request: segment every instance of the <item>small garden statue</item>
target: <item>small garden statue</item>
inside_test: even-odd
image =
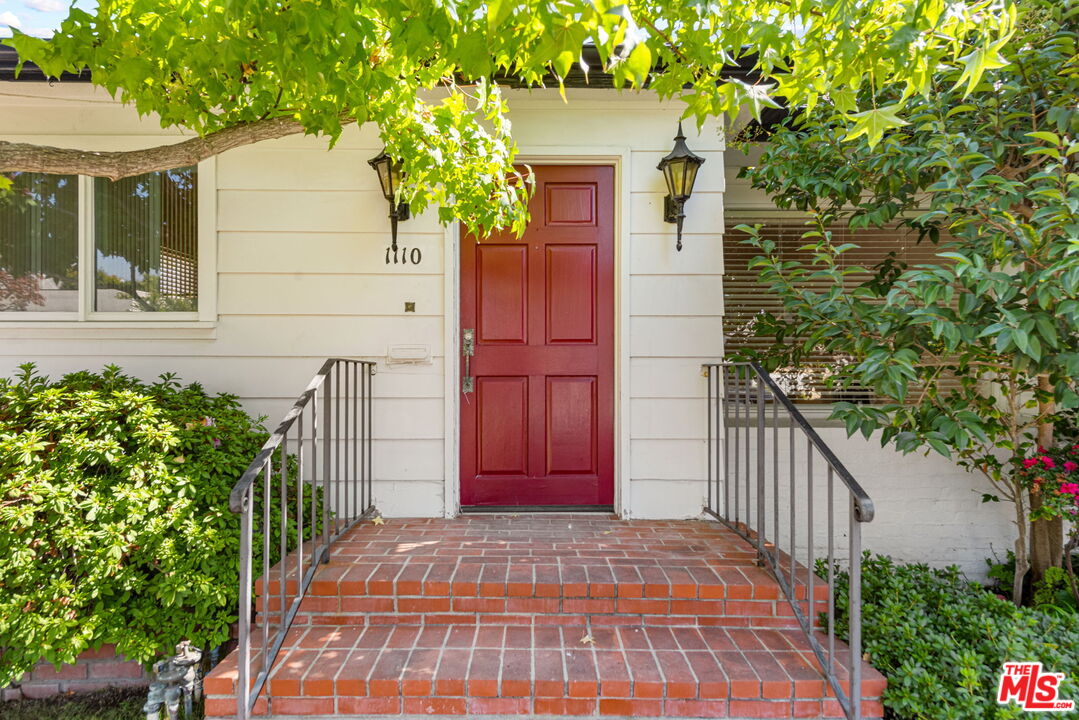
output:
[[[162,720],[161,709],[165,705],[168,720],[179,720],[181,703],[183,708],[182,717],[188,720],[194,717],[195,704],[202,700],[202,664],[203,652],[186,640],[176,646],[174,656],[155,665],[156,680],[150,685],[147,701],[143,709],[147,720]]]

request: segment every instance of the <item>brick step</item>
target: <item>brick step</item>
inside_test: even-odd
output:
[[[361,624],[492,622],[502,624],[560,624],[567,615],[572,623],[582,616],[601,624],[718,624],[739,627],[795,627],[794,614],[771,575],[752,565],[719,567],[707,564],[704,558],[665,565],[638,558],[623,558],[617,563],[601,559],[551,561],[534,557],[499,558],[466,556],[454,562],[431,562],[413,557],[376,563],[334,561],[319,569],[300,608],[297,623],[338,625]],[[270,580],[269,611],[278,612],[279,580]],[[819,584],[813,593],[821,610],[827,598],[827,588]],[[285,580],[288,594],[295,592],[295,580]],[[277,569],[269,577],[280,577]]]
[[[737,629],[717,627],[598,626],[398,625],[294,628],[276,663],[268,684],[269,710],[277,717],[355,715],[463,714],[640,717],[842,717],[841,710],[816,668],[816,661],[804,637],[798,631]],[[207,717],[227,717],[235,712],[236,653],[232,654],[206,678]],[[884,678],[863,663],[864,716],[880,718]],[[265,713],[268,705],[260,700],[260,712]]]

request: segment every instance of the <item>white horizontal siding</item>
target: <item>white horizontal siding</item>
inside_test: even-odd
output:
[[[702,391],[701,364],[714,361],[715,357],[683,357],[634,357],[631,361],[631,395],[635,398],[700,398]]]
[[[707,242],[722,234],[724,225],[724,201],[723,192],[695,192],[685,207],[686,214],[683,231],[684,243],[693,242]],[[664,200],[667,192],[632,192],[631,222],[634,232],[644,234],[669,234],[673,243],[675,234],[673,224],[666,223],[663,218]],[[704,173],[710,169],[703,167],[700,172]]]
[[[753,166],[757,164],[763,149],[763,145],[757,144],[751,146],[746,150],[730,151],[726,157],[726,202],[728,210],[757,210],[775,213],[777,209],[766,192],[752,188],[748,180],[737,177],[745,166]]]
[[[220,273],[218,308],[222,315],[317,315],[365,315],[394,316],[404,313],[404,302],[415,302],[415,310],[408,315],[441,317],[443,313],[443,281],[441,275],[361,274],[343,272],[339,274],[248,274]]]
[[[220,273],[286,273],[337,274],[345,272],[361,275],[430,275],[443,276],[443,232],[422,234],[404,231],[412,229],[404,222],[398,237],[400,250],[420,249],[421,265],[386,263],[385,251],[378,253],[378,248],[386,248],[387,232],[352,232],[330,233],[293,232],[219,232],[218,267]]]
[[[218,231],[302,232],[307,233],[356,231],[357,229],[374,230],[385,226],[385,239],[389,239],[388,204],[379,190],[346,190],[305,188],[292,190],[218,190]],[[425,213],[407,221],[409,232],[443,233],[434,213]],[[235,161],[225,154],[219,164],[225,166]],[[376,255],[381,256],[381,246],[375,246]]]
[[[171,354],[165,362],[161,356],[143,356],[129,355],[122,358],[124,371],[139,378],[153,379],[167,368],[185,380],[201,379],[207,391],[215,393],[227,392],[242,398],[293,398],[299,395],[324,362],[325,356],[297,357],[188,356]],[[437,357],[431,365],[401,365],[389,367],[381,364],[372,382],[374,396],[381,398],[443,398],[443,360]],[[35,359],[40,373],[56,378],[75,369],[99,370],[112,360],[96,356],[63,357],[42,356]],[[6,363],[14,358],[5,358],[5,364],[0,370],[0,375],[11,375],[15,366]]]
[[[631,280],[631,312],[634,316],[713,317],[723,302],[721,277],[713,275],[691,275],[670,274],[666,275],[634,275]]]
[[[631,255],[631,272],[634,276],[643,275],[665,275],[686,276],[701,275],[720,276],[723,271],[723,257],[721,252],[717,252],[718,241],[715,235],[699,235],[685,236],[682,252],[672,252],[672,241],[669,234],[634,234]]]
[[[717,358],[721,356],[723,347],[722,326],[722,316],[709,316],[677,317],[632,317],[630,323],[630,338],[631,358],[648,357],[704,357]],[[706,389],[702,380],[701,393]]]
[[[4,336],[2,353],[8,357],[63,356],[110,358],[122,359],[129,356],[170,357],[174,355],[200,355],[214,357],[327,357],[384,358],[389,345],[424,343],[430,345],[435,355],[441,355],[441,337],[443,318],[401,313],[397,316],[365,316],[360,305],[353,316],[307,316],[221,315],[217,323],[216,338],[203,340],[121,339],[94,339],[76,340],[57,336],[68,331],[27,329],[18,331],[19,337]],[[130,335],[153,335],[144,330],[130,330]]]

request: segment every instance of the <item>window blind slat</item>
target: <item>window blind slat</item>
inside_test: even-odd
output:
[[[780,299],[758,280],[758,271],[749,269],[749,261],[761,254],[756,248],[743,244],[746,235],[738,233],[724,235],[724,264],[725,346],[728,356],[747,350],[763,352],[774,346],[775,338],[755,334],[756,318],[764,312],[786,319]],[[839,260],[840,269],[851,270],[860,267],[868,272],[851,272],[843,278],[843,290],[851,290],[873,278],[873,269],[894,252],[896,261],[912,266],[923,263],[940,264],[938,245],[927,241],[919,243],[917,231],[901,226],[856,230],[837,225],[830,227],[833,245],[852,243],[858,247],[842,254]],[[810,353],[799,367],[780,368],[772,374],[789,396],[801,402],[872,402],[880,400],[864,389],[828,388],[827,383],[836,366],[852,362],[852,358],[830,353],[821,348],[819,352]],[[812,261],[812,251],[800,249],[814,241],[801,238],[807,227],[802,221],[746,220],[749,224],[762,223],[761,237],[775,241],[780,260],[798,260],[808,264]],[[831,288],[831,282],[807,281],[802,286],[814,292],[823,292]],[[787,340],[792,345],[798,340]],[[943,383],[955,382],[947,379]]]

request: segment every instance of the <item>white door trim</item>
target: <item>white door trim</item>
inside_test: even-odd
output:
[[[629,380],[630,241],[630,205],[631,149],[623,146],[523,146],[517,162],[539,165],[612,165],[615,170],[615,344],[615,490],[614,509],[621,516],[627,516],[630,505]],[[444,418],[444,516],[453,517],[460,513],[460,429],[461,395],[459,391],[460,363],[460,236],[458,223],[453,223],[445,228],[444,253],[444,308],[445,387]]]

